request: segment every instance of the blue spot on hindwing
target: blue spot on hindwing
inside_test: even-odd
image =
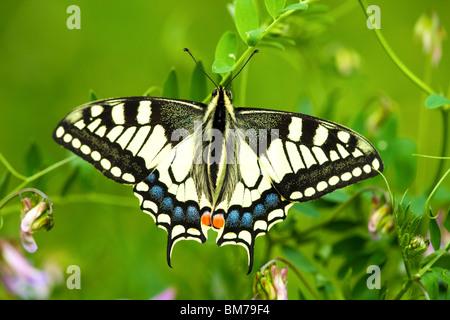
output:
[[[192,224],[198,223],[198,222],[200,218],[199,212],[197,208],[193,206],[188,206],[187,211],[187,221]]]
[[[153,173],[149,175],[147,179],[148,182],[152,184],[155,182],[156,177],[157,176]]]
[[[176,208],[175,206],[173,217],[174,222],[182,222],[184,219],[184,213],[183,209],[179,206],[177,206]]]
[[[151,195],[157,200],[162,201],[162,200],[164,196],[164,192],[162,188],[162,187],[156,185],[151,188]]]
[[[161,208],[162,210],[167,211],[172,211],[173,209],[173,202],[172,198],[168,197],[167,197],[162,201]]]
[[[239,211],[237,210],[234,210],[230,211],[226,220],[226,226],[232,228],[234,228],[238,226],[239,222]]]
[[[250,228],[252,223],[252,217],[251,213],[247,212],[245,212],[242,217],[241,222],[241,226],[246,228]]]
[[[256,217],[258,217],[262,216],[265,212],[265,210],[264,205],[260,204],[257,204],[254,209],[254,213]]]
[[[269,194],[268,194],[265,199],[265,207],[270,210],[276,208],[279,203],[279,197],[277,194],[273,193]]]

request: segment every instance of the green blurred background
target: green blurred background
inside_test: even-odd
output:
[[[90,89],[100,98],[141,95],[151,86],[162,86],[172,66],[177,71],[181,98],[189,98],[190,78],[196,65],[182,49],[187,46],[210,72],[216,44],[224,32],[235,28],[225,0],[211,1],[104,1],[9,1],[1,0],[0,8],[0,151],[19,172],[29,175],[70,155],[50,138],[55,125],[73,108],[88,101]],[[246,299],[252,297],[253,274],[265,261],[266,237],[257,238],[254,272],[246,276],[247,255],[241,246],[216,247],[213,231],[205,244],[189,241],[181,241],[174,247],[171,270],[166,263],[166,232],[156,227],[152,219],[141,211],[130,187],[119,185],[105,178],[91,167],[75,161],[50,173],[32,185],[54,197],[55,226],[50,232],[36,234],[39,251],[26,255],[40,268],[51,259],[62,269],[64,279],[50,297],[54,299],[147,299],[170,287],[175,288],[178,299]],[[397,69],[381,47],[372,31],[366,27],[366,19],[356,0],[341,1],[325,0],[317,3],[325,6],[323,11],[298,20],[292,32],[297,44],[284,50],[263,46],[249,65],[245,86],[241,86],[239,77],[233,82],[236,107],[261,107],[310,113],[357,129],[385,102],[389,114],[397,117],[392,129],[386,133],[405,139],[406,158],[411,152],[439,155],[442,142],[441,118],[438,111],[426,111],[424,105],[426,95]],[[449,32],[450,1],[446,0],[419,1],[415,0],[378,0],[369,2],[381,7],[381,30],[394,50],[410,69],[437,90],[447,94],[449,89],[450,49],[449,41],[443,41],[443,57],[437,68],[431,66],[419,43],[413,36],[414,25],[423,12],[434,9],[445,29]],[[423,190],[435,177],[438,161],[427,159],[413,160],[409,158],[387,162],[386,174],[395,192],[402,194],[407,188],[411,196],[424,197]],[[69,290],[65,287],[66,267],[77,264],[81,270],[81,290]],[[359,61],[348,74],[337,69],[336,58],[341,49],[358,57]],[[1,237],[17,238],[19,203],[17,199],[17,212],[5,216]],[[66,28],[67,7],[74,4],[81,8],[81,30]],[[317,219],[296,213],[279,225],[296,223],[300,228],[324,217],[322,212]],[[67,201],[60,193],[76,170],[78,180],[66,191]],[[315,247],[298,248],[306,256],[313,256]],[[377,146],[385,157],[389,158],[389,151],[383,143]],[[263,1],[257,1],[261,17],[266,17]],[[8,189],[12,189],[20,182],[12,177]],[[381,179],[377,178],[365,183],[383,185]],[[295,280],[292,276],[292,296],[296,297]],[[10,298],[0,287],[0,298]],[[109,194],[113,198],[101,197],[96,194]],[[246,48],[240,41],[240,54]],[[1,164],[0,174],[6,171]]]

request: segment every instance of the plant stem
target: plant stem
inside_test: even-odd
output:
[[[0,209],[7,202],[12,198],[20,193],[21,191],[26,185],[42,176],[55,169],[75,159],[76,158],[75,154],[50,166],[33,175],[29,177],[26,177],[22,175],[17,173],[17,172],[0,153],[0,161],[4,163],[6,167],[10,172],[23,181],[23,182],[18,185],[11,193],[0,201]],[[29,191],[31,190],[25,189]]]
[[[445,157],[447,155],[449,142],[448,143],[447,138],[449,135],[449,131],[448,110],[447,110],[443,108],[439,108],[441,109],[442,121],[443,134],[442,135],[443,138],[441,150],[441,157]],[[431,186],[433,186],[437,184],[440,178],[440,176],[444,166],[444,159],[440,158],[439,165],[437,170],[436,175]]]
[[[23,175],[18,173],[6,159],[0,152],[0,162],[2,162],[8,171],[9,171],[16,177],[21,180],[26,180],[27,178],[27,177]]]
[[[380,30],[381,29],[374,28],[375,35],[383,48],[387,54],[398,68],[412,81],[420,88],[424,91],[430,95],[437,93],[420,79],[408,68],[406,66],[398,57],[394,52],[387,42]],[[367,19],[370,19],[366,9],[367,7],[365,0],[358,0],[359,3]]]

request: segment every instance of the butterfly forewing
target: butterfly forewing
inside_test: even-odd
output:
[[[194,122],[202,117],[203,111],[203,104],[168,99],[144,97],[129,97],[127,98],[108,99],[92,102],[75,109],[60,122],[54,132],[53,137],[60,144],[92,164],[107,177],[121,183],[128,184],[134,184],[148,177],[154,167],[164,158],[161,153],[168,154],[173,147],[182,140],[173,139],[173,134],[177,129],[182,128],[188,132],[192,132]]]
[[[258,155],[259,161],[275,188],[283,198],[293,202],[303,202],[316,199],[335,190],[374,176],[378,174],[376,170],[383,171],[382,161],[377,151],[363,136],[347,128],[332,122],[302,114],[256,109],[237,109],[239,124],[253,129],[268,130],[277,132],[261,139],[266,147],[258,147]]]

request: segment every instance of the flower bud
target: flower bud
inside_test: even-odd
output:
[[[279,270],[276,264],[274,263],[264,270],[263,272],[259,271],[257,272],[254,284],[254,299],[263,300],[287,300],[287,268],[285,267]]]
[[[414,27],[414,37],[421,41],[424,53],[430,57],[432,62],[434,66],[438,65],[442,56],[442,42],[446,36],[446,32],[439,20],[438,14],[434,11],[430,13],[425,13],[420,16],[416,23]]]
[[[372,214],[369,217],[368,225],[368,229],[371,235],[374,240],[380,239],[378,233],[386,234],[394,228],[394,219],[391,213],[390,215],[391,207],[386,203],[381,206],[377,208],[375,206],[372,210]]]
[[[33,207],[30,199],[26,198],[23,201],[23,210],[22,219],[20,225],[20,234],[23,246],[28,252],[33,253],[37,250],[37,246],[32,234],[37,231],[43,229],[47,231],[51,229],[54,224],[53,215],[51,211],[47,209],[47,205],[45,201],[41,201]]]
[[[420,236],[414,236],[416,237],[412,238],[409,244],[406,249],[406,253],[408,258],[414,258],[424,253],[428,248],[429,244],[429,240]]]

